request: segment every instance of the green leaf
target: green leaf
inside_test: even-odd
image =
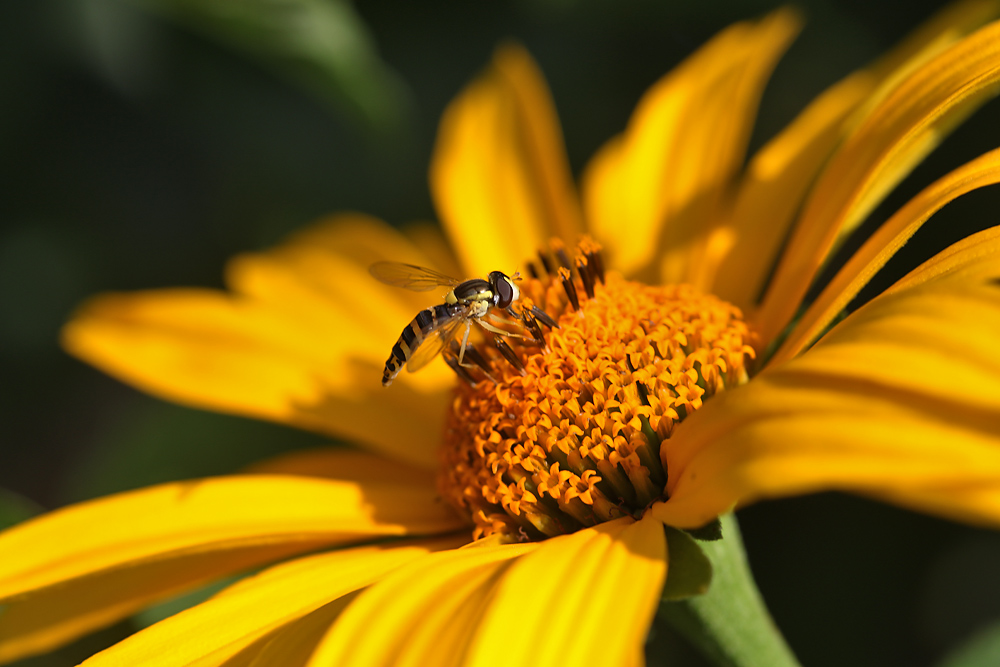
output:
[[[720,517],[724,539],[697,544],[711,563],[713,575],[708,593],[676,601],[663,601],[657,615],[685,637],[712,663],[721,667],[798,667],[798,662],[771,618],[750,573],[735,517],[728,515]],[[673,552],[668,555],[673,569]]]
[[[348,3],[340,0],[131,0],[183,23],[215,40],[253,56],[263,64],[339,106],[346,106],[376,130],[390,130],[400,125],[409,103],[406,90],[398,76],[379,58],[373,40],[363,22]]]
[[[0,489],[0,530],[13,526],[40,513],[44,510],[39,506],[26,498],[6,489]]]
[[[963,645],[949,653],[944,660],[940,663],[940,667],[994,667],[1000,664],[1000,620],[978,632]]]
[[[667,540],[669,564],[667,577],[662,596],[663,601],[674,601],[706,593],[709,589],[713,573],[711,563],[693,537],[686,532],[667,526],[665,530]]]

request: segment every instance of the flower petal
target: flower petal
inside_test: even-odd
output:
[[[468,661],[470,665],[548,664],[572,664],[618,665],[630,663],[643,645],[658,604],[667,569],[666,542],[662,526],[651,518],[637,521],[621,519],[547,541],[536,551],[518,560],[504,575],[477,630]]]
[[[187,405],[267,419],[349,438],[401,459],[432,467],[436,464],[435,451],[447,398],[442,391],[424,390],[405,382],[386,392],[380,385],[381,365],[373,355],[387,356],[394,339],[377,337],[342,320],[328,319],[337,312],[333,308],[308,320],[262,303],[209,290],[176,289],[100,296],[88,303],[63,330],[63,345],[69,352],[106,372],[155,395]],[[396,420],[385,420],[384,414],[393,414]],[[398,424],[411,426],[401,433]],[[414,312],[399,319],[404,324]],[[316,324],[322,318],[327,326]]]
[[[462,522],[438,501],[435,490],[422,480],[410,486],[351,483],[309,478],[260,475],[211,479],[163,485],[71,506],[20,525],[0,534],[0,603],[7,604],[7,612],[0,616],[0,655],[19,655],[50,647],[125,616],[148,603],[222,575],[324,545],[343,544],[382,536],[443,533],[463,528]]]
[[[359,214],[342,214],[310,228],[270,252],[237,257],[229,264],[227,279],[236,294],[200,289],[179,289],[99,296],[84,306],[63,331],[63,344],[69,352],[121,379],[161,397],[192,406],[267,419],[338,436],[412,463],[434,468],[447,391],[455,379],[444,363],[435,364],[418,374],[405,374],[390,392],[381,387],[382,368],[399,333],[415,314],[438,299],[377,283],[367,271],[372,262],[383,258],[426,265],[433,264],[419,247],[382,222]],[[438,238],[433,254],[441,255]],[[409,427],[401,433],[398,423]]]
[[[679,426],[662,451],[669,467],[670,500],[654,508],[657,516],[668,523],[686,528],[699,525],[736,505],[762,498],[837,489],[870,495],[956,519],[975,517],[982,522],[1000,526],[1000,509],[995,495],[972,493],[973,489],[996,488],[1000,479],[1000,347],[996,344],[1000,323],[1000,258],[996,229],[943,255],[965,257],[966,263],[933,259],[929,265],[951,264],[953,270],[878,297],[848,317],[803,356],[758,375],[750,384],[717,396]],[[949,497],[937,491],[965,484],[970,492]]]
[[[467,539],[451,538],[424,543],[393,544],[358,548],[310,556],[275,566],[241,581],[207,601],[179,613],[151,626],[96,655],[83,664],[97,667],[103,665],[221,665],[244,652],[247,658],[257,654],[288,625],[322,609],[347,594],[370,585],[394,570],[433,551],[457,547]],[[311,620],[331,622],[336,615],[337,606]],[[312,647],[302,647],[307,657]]]
[[[925,189],[878,229],[840,270],[806,312],[768,363],[779,364],[795,356],[820,336],[823,331],[885,264],[936,211],[954,199],[975,189],[1000,182],[1000,149],[996,149],[957,169]]]
[[[363,213],[339,213],[330,216],[292,235],[285,244],[277,248],[278,252],[306,249],[322,250],[349,258],[365,269],[376,261],[399,261],[446,270],[454,267],[438,264],[442,261],[450,264],[454,262],[454,257],[440,257],[440,239],[432,239],[430,246],[425,246],[426,230],[419,228],[416,234],[409,234],[413,229],[404,229],[404,234],[378,218]]]
[[[968,0],[952,4],[927,21],[892,50],[871,66],[850,75],[820,95],[786,128],[751,159],[725,226],[718,233],[728,235],[728,244],[718,256],[705,258],[721,268],[708,291],[748,311],[760,293],[809,187],[815,182],[816,176],[844,135],[880,98],[874,93],[878,87],[887,88],[886,81],[899,79],[907,72],[997,15],[999,5],[991,0]]]
[[[725,224],[716,234],[729,234],[729,243],[713,261],[720,266],[709,291],[744,309],[750,309],[759,293],[808,187],[814,182],[816,175],[842,137],[843,125],[850,114],[875,87],[875,78],[863,70],[843,80],[820,95],[780,134],[762,148],[751,160]]]
[[[471,634],[498,579],[514,560],[537,549],[537,543],[453,550],[430,555],[400,569],[362,593],[337,620],[310,660],[309,665],[322,666],[331,665],[376,667],[380,665],[433,665],[460,664],[471,638]]]
[[[997,92],[1000,81],[1000,21],[980,30],[918,67],[883,99],[832,158],[810,195],[781,259],[755,319],[765,345],[772,340],[790,321],[818,270],[838,239],[853,230],[899,181],[934,148],[951,129]]]
[[[245,661],[246,667],[291,667],[306,666],[314,650],[337,617],[356,597],[357,593],[351,593],[332,602],[267,636],[262,647],[252,646],[243,652],[252,655],[252,659],[248,659],[243,662],[231,659],[225,663],[225,667],[243,667]]]
[[[609,264],[628,274],[647,273],[666,282],[686,282],[695,275],[698,258],[690,256],[695,240],[704,240],[724,191],[741,166],[759,98],[774,64],[798,30],[800,21],[791,10],[780,10],[755,23],[747,22],[730,26],[657,83],[642,97],[623,136],[611,140],[597,154],[584,174],[584,203],[590,227],[610,255]],[[665,256],[664,266],[653,264]]]
[[[499,48],[489,71],[468,87],[447,109],[441,122],[430,173],[432,190],[439,215],[469,275],[482,275],[491,270],[511,272],[554,234],[572,243],[581,230],[580,214],[554,107],[542,75],[528,53],[519,46],[509,45]]]
[[[0,602],[0,664],[54,649],[72,640],[127,617],[157,601],[194,588],[224,575],[242,571],[318,547],[320,543],[299,542],[274,545],[260,545],[234,548],[226,551],[178,556],[162,562],[148,562],[137,568],[122,567],[79,578]]]

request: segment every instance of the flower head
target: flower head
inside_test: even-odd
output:
[[[945,132],[1000,86],[1000,22],[975,30],[992,15],[993,4],[972,2],[948,10],[884,60],[832,87],[741,169],[756,102],[772,66],[798,28],[796,15],[783,11],[724,31],[646,93],[624,133],[603,147],[585,171],[580,199],[569,176],[551,101],[533,60],[520,47],[501,47],[490,69],[457,98],[443,119],[431,171],[432,188],[449,243],[425,226],[400,233],[364,215],[339,215],[266,254],[236,258],[228,269],[229,291],[175,290],[97,297],[65,328],[65,345],[78,356],[155,394],[193,405],[274,420],[354,439],[364,451],[331,450],[286,456],[235,476],[164,485],[70,507],[16,527],[0,537],[0,660],[39,652],[128,615],[157,599],[227,574],[324,548],[341,547],[277,564],[95,656],[89,664],[179,664],[236,659],[316,665],[456,662],[637,662],[669,568],[664,525],[694,529],[752,500],[829,489],[853,491],[944,516],[995,526],[1000,523],[1000,363],[994,338],[1000,326],[1000,232],[997,227],[953,245],[830,329],[845,305],[927,218],[957,195],[1000,180],[1000,152],[990,152],[936,181],[883,225],[810,304],[803,297],[832,251]],[[402,261],[471,277],[523,269],[519,310],[492,336],[470,341],[468,363],[435,364],[381,388],[383,361],[400,329],[429,303],[372,281],[366,269],[374,261]]]

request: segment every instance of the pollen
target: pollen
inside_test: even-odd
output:
[[[661,461],[661,447],[668,447],[673,427],[718,392],[745,381],[754,352],[752,336],[738,308],[686,285],[650,286],[626,280],[616,273],[605,274],[597,245],[587,240],[579,247],[573,264],[560,246],[528,267],[531,277],[522,280],[519,306],[523,321],[509,330],[521,336],[496,336],[495,345],[482,345],[473,366],[453,366],[462,378],[451,403],[446,420],[439,486],[441,495],[474,523],[476,539],[499,533],[516,540],[539,540],[628,515],[639,517],[652,502],[664,498],[668,472]]]

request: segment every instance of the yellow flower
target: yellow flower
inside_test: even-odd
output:
[[[756,102],[772,66],[799,27],[787,10],[727,29],[654,86],[641,101],[624,133],[601,149],[584,174],[578,202],[546,85],[526,52],[502,47],[488,72],[461,94],[444,116],[431,170],[431,186],[450,245],[430,227],[415,226],[402,233],[361,214],[338,215],[269,253],[236,258],[227,269],[230,292],[184,289],[97,297],[64,330],[69,351],[146,391],[190,405],[269,419],[354,440],[363,451],[329,450],[286,456],[239,475],[163,485],[78,504],[15,527],[0,536],[0,661],[41,652],[214,578],[289,558],[93,657],[90,665],[229,664],[642,664],[642,647],[669,568],[663,525],[696,529],[731,509],[759,499],[839,488],[962,521],[1000,526],[1000,228],[988,229],[945,250],[831,328],[841,310],[929,216],[958,195],[1000,180],[1000,150],[987,153],[930,185],[882,226],[810,304],[805,292],[835,248],[955,124],[996,91],[1000,77],[1000,30],[994,2],[967,2],[944,12],[888,56],[830,88],[742,168]],[[382,389],[380,369],[401,327],[429,302],[372,281],[366,268],[377,259],[410,262],[468,276],[522,268],[525,296],[561,321],[542,348],[511,338],[523,371],[485,350],[489,378],[474,368],[466,385],[440,362]],[[573,244],[586,232],[604,247],[605,285],[592,244],[564,254],[576,268],[577,306],[554,263],[529,258],[555,236]]]

